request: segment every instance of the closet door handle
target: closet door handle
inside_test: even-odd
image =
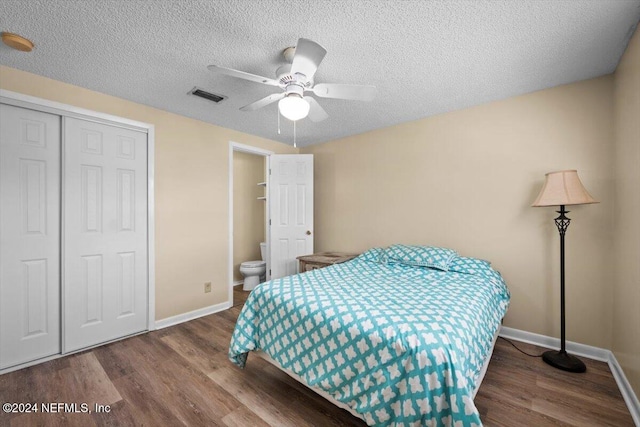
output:
[[[307,230],[306,233],[306,235],[311,235],[312,234],[310,230]]]

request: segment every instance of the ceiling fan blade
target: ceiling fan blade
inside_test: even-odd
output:
[[[285,97],[285,93],[283,91],[282,93],[278,93],[270,95],[257,101],[247,105],[240,108],[241,111],[253,111],[264,107]]]
[[[207,68],[211,71],[220,74],[222,74],[241,79],[274,86],[279,86],[279,82],[273,79],[268,78],[245,72],[233,69],[221,67],[214,65],[209,65]]]
[[[318,97],[352,100],[370,101],[374,99],[377,93],[377,90],[375,86],[341,84],[326,84],[322,83],[314,86],[312,90]]]
[[[299,73],[305,75],[309,81],[312,79],[317,69],[327,52],[324,48],[312,40],[300,38],[297,43],[291,69],[291,74]]]
[[[309,96],[305,96],[304,99],[310,104],[310,108],[308,116],[311,121],[315,122],[319,122],[324,120],[329,117],[327,113],[313,97]]]

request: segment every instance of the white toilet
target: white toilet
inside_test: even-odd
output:
[[[260,245],[260,249],[262,260],[260,261],[249,261],[241,263],[239,271],[244,277],[243,291],[252,291],[259,283],[265,279],[266,267],[266,243],[262,242]]]

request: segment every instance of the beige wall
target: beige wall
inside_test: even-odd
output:
[[[613,351],[635,391],[636,395],[640,396],[640,31],[636,31],[614,75],[615,147],[615,180],[616,184],[614,228],[615,260],[613,266],[615,277],[611,290],[613,294]]]
[[[302,149],[301,152],[315,154],[315,208],[316,250],[361,251],[373,246],[399,243],[439,245],[456,249],[460,254],[487,259],[504,275],[512,294],[511,307],[504,322],[506,326],[552,336],[559,336],[559,238],[553,219],[557,215],[552,208],[530,208],[547,172],[560,169],[577,169],[586,187],[602,204],[571,207],[572,223],[567,236],[567,336],[569,340],[607,348],[611,346],[612,299],[611,295],[612,257],[611,225],[613,218],[612,142],[613,111],[612,107],[613,79],[607,76],[403,124]]]
[[[287,145],[213,125],[107,95],[7,67],[0,66],[0,88],[148,123],[155,124],[156,246],[156,320],[227,301],[228,293],[228,265],[229,259],[228,224],[229,140],[281,153],[297,153],[297,149]],[[212,281],[212,293],[204,294],[204,282]]]
[[[261,259],[259,244],[265,240],[265,202],[257,199],[257,198],[265,195],[265,187],[256,184],[265,181],[265,157],[242,152],[233,152],[233,224],[234,228],[233,257],[234,281],[244,280],[239,271],[239,267],[242,262]]]

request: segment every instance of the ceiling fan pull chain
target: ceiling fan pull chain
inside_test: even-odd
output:
[[[297,148],[296,139],[296,122],[298,121],[293,121],[294,127],[294,148]]]
[[[277,130],[279,135],[281,134],[280,123],[280,113],[278,108],[277,111]]]

